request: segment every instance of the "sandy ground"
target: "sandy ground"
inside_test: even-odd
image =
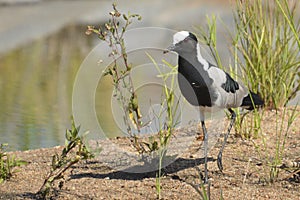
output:
[[[276,145],[276,123],[275,112],[268,111],[265,116],[262,122],[263,134],[255,139],[243,139],[232,134],[230,138],[223,154],[223,160],[224,170],[222,174],[218,169],[215,159],[221,144],[219,140],[209,154],[209,161],[208,166],[211,185],[210,187],[211,199],[220,199],[221,193],[224,199],[252,199],[295,200],[300,199],[300,173],[293,174],[291,170],[285,170],[281,169],[277,180],[273,183],[268,182],[270,169],[268,161],[275,156],[274,152]],[[55,185],[55,191],[52,195],[52,199],[157,199],[155,172],[138,174],[134,173],[128,173],[111,168],[107,163],[99,161],[99,159],[95,159],[77,164],[65,173],[61,189],[57,188],[58,182]],[[23,152],[11,152],[19,158],[28,161],[27,165],[16,168],[11,179],[0,185],[0,199],[35,199],[35,194],[41,186],[45,177],[49,171],[50,167],[51,158],[54,153],[60,153],[62,147],[55,147],[55,148],[32,150]],[[187,154],[181,156],[173,163],[164,169],[161,181],[162,191],[161,193],[162,199],[202,199],[197,191],[200,180],[197,168],[203,171],[203,157],[197,157],[192,147]],[[289,131],[283,153],[283,162],[300,160],[300,128],[299,126],[300,120],[298,116]],[[120,138],[104,141],[101,144],[110,143],[121,144],[129,146],[128,139],[124,138]],[[202,143],[194,139],[194,146]],[[263,137],[266,142],[266,149],[263,148]],[[283,115],[281,110],[279,116]]]
[[[211,199],[220,199],[221,193],[224,199],[254,199],[295,200],[300,199],[300,192],[299,173],[295,174],[287,170],[280,170],[278,179],[272,184],[268,182],[270,167],[268,161],[275,157],[276,141],[277,137],[275,112],[269,111],[262,122],[263,134],[254,139],[243,139],[232,134],[223,154],[223,161],[224,169],[223,173],[219,172],[215,159],[221,144],[220,140],[210,152],[210,157],[208,166],[209,170]],[[84,23],[104,20],[103,16],[111,9],[111,1],[100,1],[104,4],[99,5],[99,1],[72,1],[43,1],[45,2],[0,7],[0,52],[4,52],[30,41],[51,33],[69,23]],[[157,199],[155,172],[142,174],[128,173],[111,168],[108,164],[97,159],[77,164],[65,173],[61,189],[56,184],[52,199]],[[144,26],[162,26],[177,29],[186,28],[205,20],[205,15],[211,12],[224,14],[225,21],[230,19],[226,17],[230,10],[223,7],[214,5],[210,7],[202,6],[203,1],[192,1],[195,3],[187,4],[183,1],[168,1],[163,5],[158,0],[148,1],[144,4],[128,4],[128,0],[120,3],[121,10],[132,10],[142,15],[144,20]],[[50,169],[52,155],[61,151],[62,147],[32,150],[23,152],[10,152],[19,158],[28,162],[28,164],[16,168],[11,179],[0,185],[0,199],[35,199],[35,194],[41,186],[43,181]],[[162,190],[161,195],[163,199],[201,199],[197,191],[200,181],[197,168],[203,169],[203,159],[200,152],[195,153],[194,149],[179,158],[164,170],[164,174],[161,181]],[[300,159],[300,119],[298,116],[288,133],[283,155],[283,161],[296,161]],[[109,141],[117,144],[121,143],[126,145],[126,139],[122,138]],[[201,145],[201,141],[194,140],[195,146]],[[262,141],[266,141],[266,147],[264,150]],[[67,12],[70,8],[73,12]]]

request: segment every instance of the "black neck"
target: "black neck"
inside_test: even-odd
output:
[[[184,56],[179,55],[178,58],[178,71],[182,73],[183,73],[188,70],[190,74],[193,70],[191,72],[191,68],[194,68],[194,70],[198,69],[198,72],[204,72],[204,70],[203,66],[198,60],[196,55],[192,55]]]

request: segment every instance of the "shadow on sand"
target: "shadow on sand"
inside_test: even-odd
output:
[[[96,171],[94,172],[86,172],[71,175],[71,179],[78,179],[90,177],[93,178],[105,179],[103,178],[110,179],[132,180],[141,180],[147,178],[155,178],[156,176],[156,172],[158,171],[152,171],[144,173],[131,173],[135,170],[135,171],[139,172],[140,170],[143,166],[134,166],[121,171],[114,171],[112,168],[111,172],[105,173],[100,173],[102,172],[96,173],[97,169],[92,167],[93,171]],[[167,166],[162,169],[163,174],[172,174],[188,168],[193,168],[201,164],[204,164],[204,158],[189,159],[183,158],[179,158],[174,161],[174,162]],[[207,162],[212,162],[216,160],[211,157],[209,157]]]

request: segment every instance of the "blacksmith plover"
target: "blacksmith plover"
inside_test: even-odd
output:
[[[205,176],[205,183],[208,183],[207,165],[208,137],[204,119],[205,121],[205,112],[223,109],[228,109],[231,114],[231,121],[227,133],[225,134],[223,143],[218,155],[217,160],[218,167],[221,171],[223,170],[222,161],[222,153],[231,129],[235,121],[236,115],[232,108],[243,107],[249,110],[253,110],[257,106],[262,106],[264,102],[258,95],[250,91],[244,86],[233,79],[229,74],[205,60],[200,53],[200,46],[195,35],[187,31],[180,31],[173,35],[173,44],[163,52],[165,53],[172,51],[178,53],[178,83],[182,94],[189,103],[195,106],[199,106],[201,124],[204,137]]]

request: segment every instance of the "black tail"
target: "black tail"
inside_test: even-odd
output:
[[[260,96],[250,91],[250,95],[249,93],[246,97],[243,98],[242,104],[241,106],[246,108],[248,110],[253,110],[255,105],[255,107],[260,107],[264,105],[264,101],[260,98]]]

